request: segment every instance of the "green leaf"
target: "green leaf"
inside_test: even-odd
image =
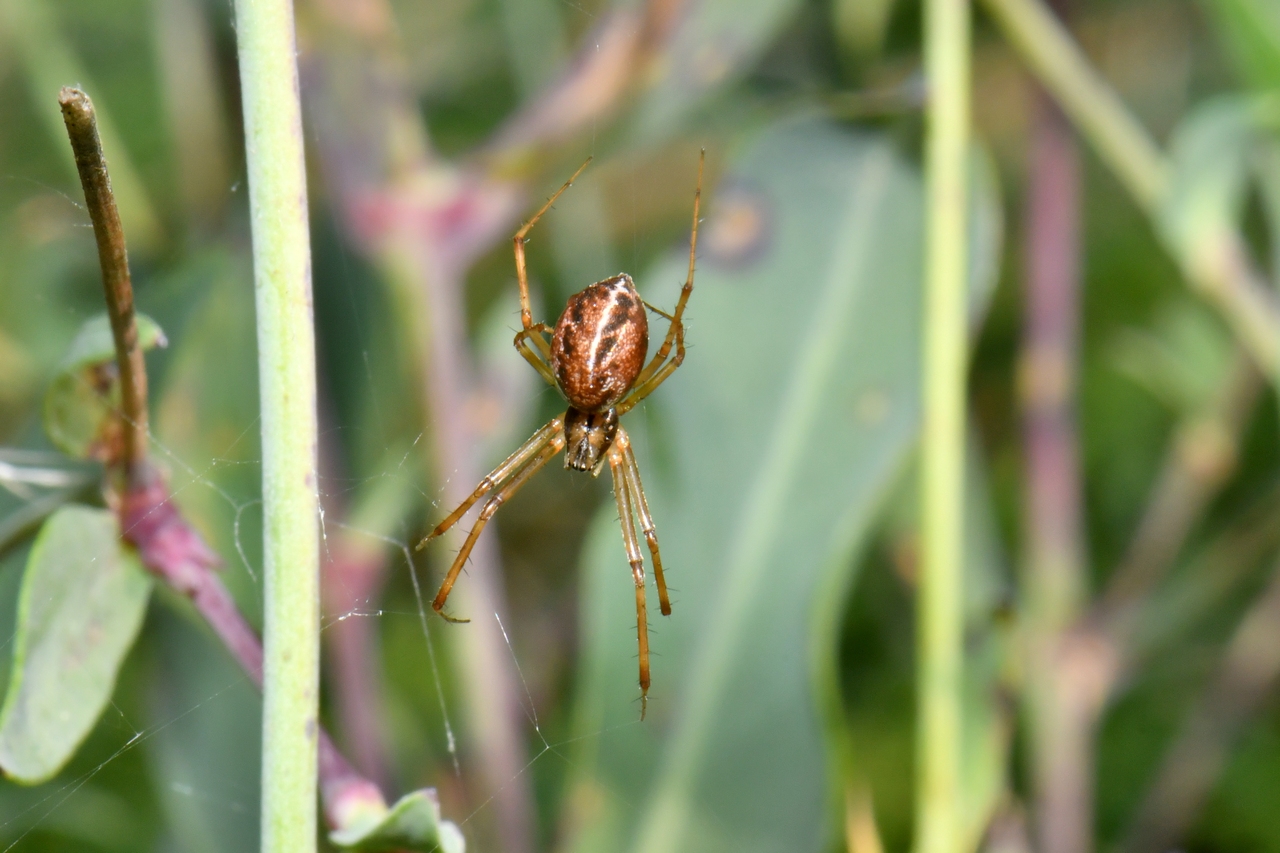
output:
[[[139,632],[152,585],[151,576],[145,572],[132,549],[120,541],[116,519],[110,511],[72,505],[59,509],[45,524],[35,542],[25,572],[19,598],[14,663],[0,718],[0,767],[8,777],[24,784],[35,784],[54,776],[70,758],[110,700],[118,669]]]
[[[657,71],[637,112],[635,131],[643,139],[657,138],[670,131],[716,89],[735,81],[755,63],[791,19],[801,4],[794,0],[707,0],[691,5],[656,65]]]
[[[584,555],[581,697],[573,733],[579,738],[570,806],[573,850],[696,851],[811,851],[823,849],[827,832],[826,748],[817,706],[813,644],[818,611],[835,586],[830,573],[848,573],[853,542],[867,526],[913,446],[918,427],[922,213],[920,181],[884,135],[843,131],[825,122],[789,122],[766,131],[732,164],[718,187],[710,189],[697,282],[687,312],[689,353],[683,365],[640,411],[623,424],[633,434],[673,593],[673,616],[660,617],[651,589],[652,673],[648,720],[639,725],[634,598],[613,505],[598,515]],[[667,307],[684,275],[679,251],[645,280],[648,302]],[[972,267],[991,271],[996,245],[977,243]],[[987,221],[973,231],[989,239],[1000,230]],[[980,208],[995,209],[984,185]],[[975,303],[992,282],[979,279]]]
[[[1219,402],[1234,363],[1235,349],[1231,335],[1205,306],[1186,298],[1181,298],[1162,308],[1150,328],[1128,328],[1121,331],[1111,347],[1113,361],[1117,369],[1148,391],[1165,406],[1181,417],[1201,415]]]
[[[1159,213],[1160,230],[1185,267],[1195,270],[1205,256],[1210,256],[1224,233],[1235,230],[1241,218],[1250,180],[1267,148],[1275,144],[1275,132],[1280,126],[1280,96],[1226,96],[1212,99],[1189,114],[1175,131],[1171,145],[1172,178],[1170,191]]]
[[[1206,5],[1229,55],[1245,82],[1258,88],[1273,89],[1280,87],[1280,5],[1274,0],[1208,0]]]
[[[103,313],[84,321],[60,367],[61,372],[75,372],[91,366],[115,360],[114,338],[108,315]],[[157,323],[147,315],[139,312],[135,315],[140,346],[145,352],[157,346],[167,347],[167,340]]]
[[[355,816],[343,827],[330,833],[330,842],[342,848],[364,851],[421,851],[425,853],[465,853],[465,839],[457,826],[450,822],[441,820],[440,808],[433,789],[420,789],[404,796],[389,809],[384,806],[375,807],[371,804],[365,812]]]
[[[98,444],[106,438],[105,432],[118,406],[118,387],[112,369],[115,358],[114,340],[108,316],[104,313],[87,320],[81,327],[51,384],[44,398],[44,427],[52,443],[68,455],[80,458],[92,456]],[[145,350],[168,344],[156,321],[139,312],[136,316],[140,346]]]

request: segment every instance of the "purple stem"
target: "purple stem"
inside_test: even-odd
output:
[[[262,644],[213,570],[221,562],[185,520],[171,500],[164,477],[148,460],[147,374],[137,335],[133,294],[123,231],[114,199],[91,100],[84,92],[67,86],[60,91],[59,101],[77,164],[95,232],[121,382],[121,405],[125,423],[125,440],[118,457],[106,460],[109,470],[118,466],[126,475],[117,510],[123,537],[136,546],[143,564],[170,587],[190,599],[255,685],[262,690]],[[319,773],[326,818],[337,828],[351,809],[374,802],[386,804],[376,785],[360,776],[338,751],[323,728],[319,739]]]
[[[383,718],[381,673],[373,630],[373,621],[365,618],[348,618],[333,622],[324,631],[329,670],[335,686],[333,692],[338,728],[357,766],[372,779],[386,785],[390,777],[381,724]],[[322,597],[325,614],[335,618],[350,613],[376,599],[384,583],[387,563],[385,548],[359,548],[348,545],[344,537],[338,537],[338,543],[323,569]]]
[[[525,724],[517,690],[519,675],[492,615],[508,612],[500,577],[499,558],[491,537],[480,539],[472,551],[466,585],[455,591],[451,605],[472,617],[470,625],[450,627],[467,633],[457,640],[471,645],[466,657],[471,664],[464,668],[470,708],[487,784],[497,807],[501,848],[509,853],[530,853],[534,846],[534,817],[531,791],[523,773],[529,757],[521,733]],[[465,343],[465,318],[461,307],[462,271],[438,263],[426,245],[418,251],[419,284],[430,310],[429,355],[422,367],[437,472],[445,477],[443,492],[446,507],[461,503],[481,477],[475,458],[475,439],[462,414],[466,411],[464,389],[470,385]]]
[[[1093,848],[1092,733],[1099,701],[1091,686],[1097,669],[1090,654],[1091,644],[1074,642],[1071,633],[1085,599],[1082,504],[1075,402],[1079,340],[1079,156],[1070,125],[1042,90],[1036,97],[1028,193],[1027,278],[1022,384],[1028,518],[1026,591],[1029,628],[1029,698],[1031,703],[1037,848],[1045,853],[1085,853]]]
[[[188,524],[172,501],[163,479],[152,469],[144,487],[126,493],[119,509],[120,522],[124,537],[135,545],[145,566],[173,590],[188,597],[198,611],[259,690],[262,686],[262,647],[260,639],[241,614],[232,597],[215,572],[219,559]],[[319,742],[319,770],[321,794],[327,820],[332,827],[342,826],[351,809],[372,800],[386,804],[375,783],[360,775],[336,748],[327,732],[322,727]]]

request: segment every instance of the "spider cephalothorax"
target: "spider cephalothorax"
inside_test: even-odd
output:
[[[521,304],[522,329],[514,338],[516,348],[547,382],[558,388],[570,404],[564,415],[553,418],[483,480],[475,490],[417,546],[421,548],[453,526],[481,498],[490,495],[434,599],[433,608],[449,621],[460,621],[442,611],[448,596],[479,535],[499,506],[563,448],[566,468],[598,474],[607,460],[610,467],[628,561],[632,569],[636,595],[642,720],[650,681],[644,566],[634,522],[638,520],[652,558],[662,614],[671,613],[656,534],[629,438],[618,420],[670,376],[681,363],[685,353],[682,314],[693,287],[702,169],[700,158],[694,205],[688,276],[671,315],[643,303],[629,274],[621,273],[588,286],[570,298],[554,329],[531,318],[524,245],[529,230],[586,167],[585,163],[517,233],[513,240]],[[662,346],[646,365],[649,309],[670,321]]]

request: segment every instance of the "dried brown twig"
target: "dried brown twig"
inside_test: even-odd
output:
[[[112,191],[93,106],[89,97],[79,89],[64,86],[59,95],[59,101],[81,180],[96,239],[107,307],[115,344],[121,389],[121,402],[125,423],[125,438],[121,462],[130,487],[141,485],[148,447],[147,377],[135,319],[132,288],[123,229]]]

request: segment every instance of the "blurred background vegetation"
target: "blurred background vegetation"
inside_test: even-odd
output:
[[[299,0],[296,8],[311,187],[314,293],[320,367],[326,723],[353,762],[390,795],[431,785],[473,850],[894,851],[913,844],[915,512],[913,454],[919,420],[922,103],[919,5],[913,0],[435,0]],[[1269,351],[1280,205],[1280,11],[1271,0],[1065,0],[1055,8],[1097,71],[1166,152],[1158,198],[1144,197],[1091,130],[1080,140],[1029,71],[1045,44],[1009,36],[1009,15],[974,18],[971,441],[966,507],[965,849],[1280,851],[1280,584],[1280,441]],[[0,0],[0,676],[7,676],[31,521],[69,497],[100,502],[92,471],[56,455],[41,428],[41,398],[82,321],[102,311],[97,256],[55,100],[60,85],[78,84],[95,98],[129,245],[139,308],[163,327],[169,347],[150,353],[153,455],[169,470],[175,501],[223,560],[223,577],[251,622],[260,619],[261,545],[255,330],[231,4],[194,0]],[[706,210],[684,367],[628,419],[662,542],[675,613],[651,618],[655,651],[648,720],[638,722],[632,591],[608,484],[550,466],[501,510],[450,602],[468,626],[424,618],[423,607],[459,543],[411,547],[492,465],[565,405],[510,347],[519,322],[509,236],[589,154],[596,160],[533,233],[529,253],[537,316],[552,323],[568,295],[617,270],[631,271],[648,301],[669,307],[681,284],[699,147],[707,149]],[[257,845],[260,724],[258,695],[185,600],[157,594],[105,715],[56,779],[31,788],[0,780],[0,850],[251,850]],[[1232,281],[1251,271],[1256,303],[1189,281]],[[1218,279],[1222,244],[1241,250]]]

